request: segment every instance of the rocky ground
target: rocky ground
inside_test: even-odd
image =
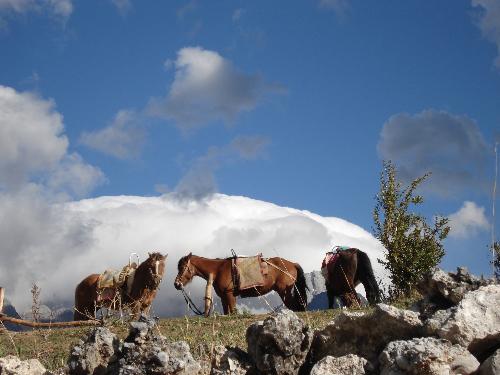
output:
[[[246,332],[247,348],[213,347],[211,361],[196,361],[185,342],[169,342],[158,331],[156,321],[144,317],[130,324],[128,336],[122,341],[106,327],[93,328],[85,339],[72,348],[65,367],[55,372],[49,372],[36,360],[21,361],[15,356],[0,357],[0,374],[31,374],[35,375],[64,374],[120,374],[124,375],[147,374],[296,374],[300,375],[341,374],[380,374],[387,375],[410,374],[420,375],[469,374],[500,374],[500,286],[491,280],[477,278],[460,268],[457,273],[448,273],[438,270],[428,275],[418,287],[424,298],[409,309],[380,304],[370,311],[344,311],[322,329],[312,330],[309,325],[289,310],[283,310],[249,326]]]

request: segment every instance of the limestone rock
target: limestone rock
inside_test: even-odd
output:
[[[254,323],[247,329],[246,336],[248,347],[248,352],[257,369],[259,374],[292,375],[297,374],[308,352],[310,346],[312,335],[309,329],[297,315],[289,310],[285,309],[274,315],[269,317],[262,321]]]
[[[423,335],[423,324],[418,317],[418,313],[407,310],[402,310],[395,307],[383,304],[378,304],[372,313],[354,312],[345,311],[338,316],[322,330],[316,330],[306,364],[310,369],[317,362],[328,355],[339,357],[351,354],[355,354],[366,359],[370,362],[376,364],[379,354],[389,342],[400,339],[408,339]]]
[[[350,354],[345,356],[339,357],[327,356],[325,357],[315,364],[311,371],[310,375],[342,375],[346,374],[355,375],[365,375],[365,367],[368,363],[366,359],[357,356],[357,355]]]
[[[479,359],[483,359],[484,353],[491,353],[491,349],[500,346],[500,285],[488,285],[471,292],[467,293],[458,305],[447,310],[438,311],[426,323],[427,332],[438,336],[465,347]]]
[[[115,359],[115,354],[119,349],[119,341],[116,335],[104,327],[96,327],[91,330],[85,342],[82,341],[72,349],[68,361],[69,374],[74,375],[96,374],[95,375],[105,374],[109,363]]]
[[[51,373],[47,371],[38,359],[30,359],[22,361],[17,356],[9,355],[0,359],[0,375],[50,375]]]
[[[480,365],[475,357],[464,348],[458,345],[454,345],[446,340],[428,337],[426,338],[417,338],[406,341],[395,341],[388,344],[386,348],[379,356],[380,370],[380,375],[397,375],[412,374],[417,375],[424,374],[428,375],[457,374],[466,375],[474,373]]]
[[[214,350],[214,356],[212,362],[211,375],[245,375],[256,374],[255,370],[247,353],[238,348],[227,348],[223,346],[217,346]]]

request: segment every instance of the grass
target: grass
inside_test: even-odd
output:
[[[209,357],[212,347],[216,345],[238,346],[246,350],[246,342],[245,335],[247,327],[254,322],[265,319],[268,315],[258,315],[243,314],[228,316],[215,315],[208,318],[196,317],[191,317],[160,319],[158,326],[159,331],[170,341],[185,341],[189,344],[193,356],[197,359],[205,359]],[[38,358],[43,365],[49,370],[54,370],[61,367],[65,364],[69,354],[70,348],[77,344],[79,340],[85,337],[90,328],[67,328],[63,329],[37,330],[23,332],[0,332],[0,357],[11,354],[18,355],[21,359]],[[324,310],[312,312],[297,313],[313,329],[322,328],[338,314],[340,310]],[[128,332],[128,324],[117,323],[108,328],[121,338],[125,338]]]

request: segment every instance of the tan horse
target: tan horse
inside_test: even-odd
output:
[[[207,285],[205,301],[205,315],[209,314],[211,303],[211,290],[212,286],[222,302],[224,314],[230,314],[236,312],[236,296],[247,297],[255,297],[264,295],[274,290],[279,294],[285,306],[294,311],[305,311],[307,304],[306,291],[307,287],[303,271],[300,265],[278,257],[263,259],[269,265],[268,272],[264,277],[264,285],[242,290],[236,290],[233,283],[232,266],[232,258],[222,259],[210,259],[190,254],[179,259],[178,268],[178,274],[174,283],[176,289],[181,290],[195,275],[207,280]]]
[[[148,258],[137,267],[129,293],[127,290],[126,282],[122,288],[113,290],[114,296],[118,298],[120,304],[119,308],[130,309],[135,319],[142,312],[148,313],[156,294],[164,273],[166,256],[159,253],[151,253]],[[88,320],[95,316],[96,311],[101,308],[117,308],[115,303],[117,298],[102,298],[101,290],[98,289],[98,284],[99,274],[92,274],[87,277],[78,284],[75,291],[75,303],[74,320]]]

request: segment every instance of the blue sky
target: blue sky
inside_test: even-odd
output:
[[[14,98],[49,105],[42,115],[63,115],[54,136],[65,137],[68,145],[52,158],[46,147],[39,165],[23,158],[4,156],[0,186],[4,192],[19,189],[23,184],[43,181],[46,186],[55,186],[66,178],[52,176],[54,158],[79,175],[79,184],[65,190],[68,199],[114,195],[150,196],[173,191],[199,199],[212,192],[239,195],[348,220],[370,231],[382,159],[393,159],[406,179],[433,172],[423,191],[426,201],[420,210],[426,215],[455,215],[453,236],[446,242],[447,254],[442,265],[449,270],[463,263],[476,272],[489,272],[487,246],[490,238],[495,139],[500,140],[500,4],[499,0],[372,2],[341,0],[297,1],[279,3],[267,1],[114,1],[43,0],[0,0],[0,84]],[[0,104],[0,128],[4,112],[13,107]],[[42,144],[35,131],[25,136]],[[10,143],[4,131],[3,149]]]

